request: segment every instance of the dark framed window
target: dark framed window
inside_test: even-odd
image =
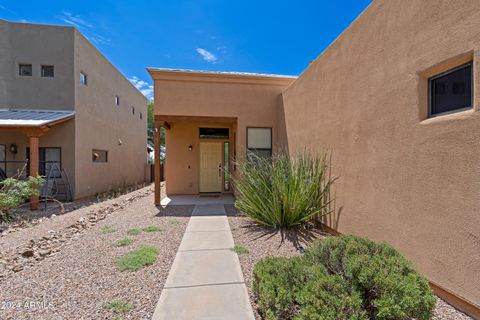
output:
[[[0,181],[6,178],[6,145],[2,144],[0,144]]]
[[[32,64],[19,64],[19,75],[22,76],[32,76]]]
[[[60,178],[61,176],[62,163],[61,148],[59,147],[39,147],[39,175],[44,176],[48,178]],[[30,161],[30,149],[29,147],[26,148],[27,170],[27,174],[31,168],[29,167]]]
[[[52,65],[42,65],[41,68],[41,77],[45,77],[52,78],[54,77],[54,66]]]
[[[471,62],[458,67],[430,78],[429,79],[429,116],[431,117],[439,115],[472,108],[473,87],[472,74],[472,64]]]
[[[104,150],[93,149],[92,152],[92,162],[99,163],[107,163],[108,161],[108,151]]]
[[[270,158],[272,155],[272,128],[247,127],[247,150],[252,153],[260,157]]]
[[[119,106],[120,104],[120,99],[118,95],[116,95],[115,98],[115,105]]]
[[[83,85],[87,86],[88,84],[88,75],[82,72],[80,72],[80,84]]]
[[[199,131],[199,135],[200,139],[229,139],[229,129],[227,128],[200,128]]]

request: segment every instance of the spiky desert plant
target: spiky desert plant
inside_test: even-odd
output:
[[[234,180],[237,192],[236,208],[257,223],[274,228],[289,228],[299,226],[310,220],[314,217],[319,218],[331,212],[331,206],[330,189],[335,179],[330,176],[330,156],[326,153],[319,155],[305,151],[292,157],[285,150],[278,153],[272,158],[259,157],[252,153],[247,154],[247,160],[239,164],[240,174]]]

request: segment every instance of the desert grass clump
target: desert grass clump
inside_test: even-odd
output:
[[[128,238],[124,238],[124,239],[119,240],[114,244],[118,247],[122,247],[127,246],[133,243],[133,239]]]
[[[130,235],[137,235],[141,233],[141,230],[137,228],[134,228],[127,230],[127,234]]]
[[[117,266],[120,271],[133,270],[137,270],[142,268],[148,265],[152,265],[156,260],[158,253],[158,249],[151,247],[143,247],[139,249],[131,252],[121,257],[117,261]]]
[[[234,179],[238,195],[235,206],[244,214],[254,221],[262,225],[273,228],[290,228],[300,226],[315,217],[319,218],[331,212],[331,206],[330,189],[335,179],[330,176],[330,157],[326,154],[318,155],[306,152],[300,153],[292,157],[285,151],[281,151],[272,158],[259,157],[252,153],[248,153],[247,160],[239,164],[240,173],[238,178]]]
[[[248,254],[249,252],[248,248],[242,245],[233,245],[235,246],[231,248],[231,250],[239,255],[244,254]]]
[[[127,313],[135,307],[127,301],[122,299],[115,299],[117,300],[113,300],[105,305],[104,307],[109,310],[117,314],[125,314]]]
[[[148,226],[141,229],[146,232],[155,232],[162,231],[162,229],[160,227],[156,226]]]

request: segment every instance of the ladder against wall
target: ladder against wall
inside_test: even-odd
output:
[[[50,162],[46,164],[46,169],[45,182],[41,190],[40,197],[47,202],[49,200],[55,199],[55,200],[64,202],[68,202],[72,201],[72,197],[70,185],[67,173],[60,166],[58,162]]]

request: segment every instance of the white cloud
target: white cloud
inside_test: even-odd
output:
[[[133,76],[132,78],[129,78],[129,80],[145,97],[150,100],[153,100],[153,85],[151,85],[147,82],[138,78],[137,76]]]
[[[212,53],[202,48],[197,48],[196,50],[198,54],[200,54],[204,60],[210,63],[214,64],[218,62],[218,58]]]
[[[68,24],[73,25],[79,28],[82,27],[92,28],[94,26],[93,25],[89,23],[80,17],[80,16],[72,14],[72,13],[64,11],[62,15],[62,16],[59,17],[59,19]]]

